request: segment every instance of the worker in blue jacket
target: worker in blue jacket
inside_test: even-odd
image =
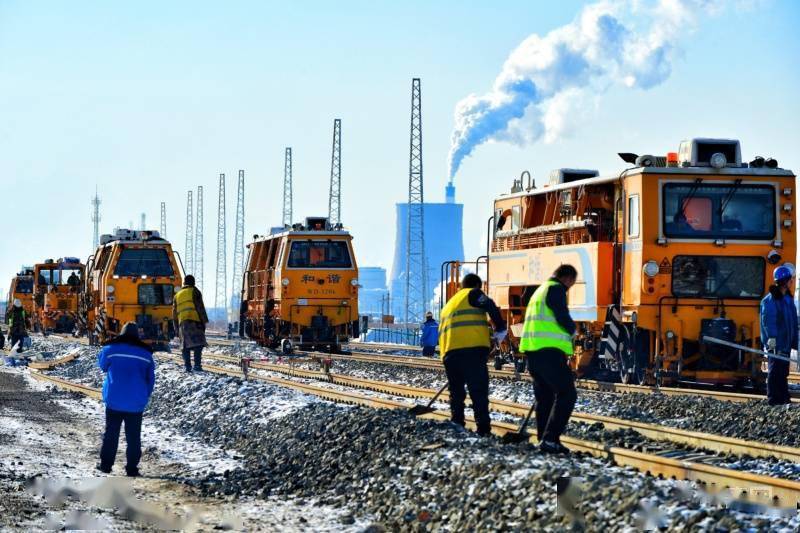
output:
[[[432,312],[428,311],[426,314],[426,319],[421,328],[421,344],[424,356],[433,356],[435,353],[435,349],[438,343],[438,330],[439,324],[434,318]]]
[[[774,285],[770,286],[769,293],[761,300],[760,311],[761,343],[768,353],[776,353],[784,357],[789,357],[792,349],[796,349],[798,345],[798,328],[797,311],[790,287],[794,274],[791,268],[784,266],[778,266],[773,273]],[[789,362],[775,358],[769,356],[768,361],[767,394],[769,405],[779,405],[791,403],[788,386]]]
[[[141,456],[141,432],[142,416],[154,387],[155,379],[155,368],[151,347],[140,340],[137,325],[130,321],[123,326],[120,335],[106,342],[99,355],[98,365],[106,374],[102,392],[103,399],[106,405],[106,426],[101,449],[98,469],[105,473],[110,473],[116,457],[121,426],[124,421],[127,448],[126,453],[126,474],[130,477],[140,476],[138,466]]]

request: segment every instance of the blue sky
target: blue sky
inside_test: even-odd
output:
[[[205,293],[213,294],[218,173],[228,174],[229,261],[232,257],[235,175],[241,167],[247,172],[246,234],[262,233],[279,221],[284,146],[294,147],[296,217],[326,213],[332,120],[343,119],[343,219],[355,235],[359,264],[390,267],[394,235],[394,204],[407,198],[410,78],[422,77],[425,192],[430,201],[442,200],[455,104],[470,93],[482,94],[490,89],[508,55],[530,34],[542,35],[573,20],[585,3],[572,1],[440,2],[129,2],[36,2],[0,0],[0,187],[4,224],[0,280],[8,280],[21,264],[64,255],[89,256],[92,236],[90,199],[97,185],[103,202],[101,232],[135,221],[145,211],[152,227],[157,227],[160,201],[168,202],[168,236],[182,253],[186,190],[205,186]],[[664,153],[691,135],[741,138],[744,156],[774,156],[787,168],[800,169],[800,104],[798,100],[800,4],[789,0],[735,2],[713,15],[699,14],[696,30],[681,37],[670,77],[649,91],[612,86],[592,102],[563,138],[523,146],[500,142],[477,147],[456,176],[457,196],[465,205],[465,246],[468,257],[480,254],[492,198],[506,190],[522,170],[529,169],[540,181],[552,167],[588,167],[610,173],[621,168],[616,151]]]

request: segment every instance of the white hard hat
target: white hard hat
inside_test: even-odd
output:
[[[20,307],[22,306],[21,301],[17,298],[15,298],[13,302],[14,307]]]

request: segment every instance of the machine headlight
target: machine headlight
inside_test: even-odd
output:
[[[115,290],[115,287],[112,285],[108,285],[106,290],[108,294],[113,294]]]
[[[666,332],[666,338],[670,340],[674,338],[675,338],[675,334],[673,331],[669,330],[667,331]]]
[[[717,152],[712,155],[710,159],[710,165],[714,168],[719,169],[724,168],[727,164],[727,158],[723,153]]]
[[[656,276],[659,272],[659,264],[654,260],[648,260],[643,266],[643,272],[646,276],[651,278]]]
[[[358,286],[359,282],[360,281],[356,278],[352,278],[350,282],[353,287]]]
[[[289,278],[283,278],[281,282],[283,286],[288,286],[290,282]]]

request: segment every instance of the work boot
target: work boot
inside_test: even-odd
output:
[[[202,366],[198,365],[195,365],[193,369],[194,372],[203,372],[203,370]]]
[[[106,474],[110,474],[112,470],[112,468],[110,467],[106,467],[99,463],[96,465],[96,469]]]
[[[127,477],[140,477],[141,475],[140,471],[139,471],[138,467],[130,468],[126,467],[126,473]]]
[[[571,451],[561,444],[556,442],[546,441],[542,441],[539,446],[539,450],[541,453],[548,454],[569,455]]]

